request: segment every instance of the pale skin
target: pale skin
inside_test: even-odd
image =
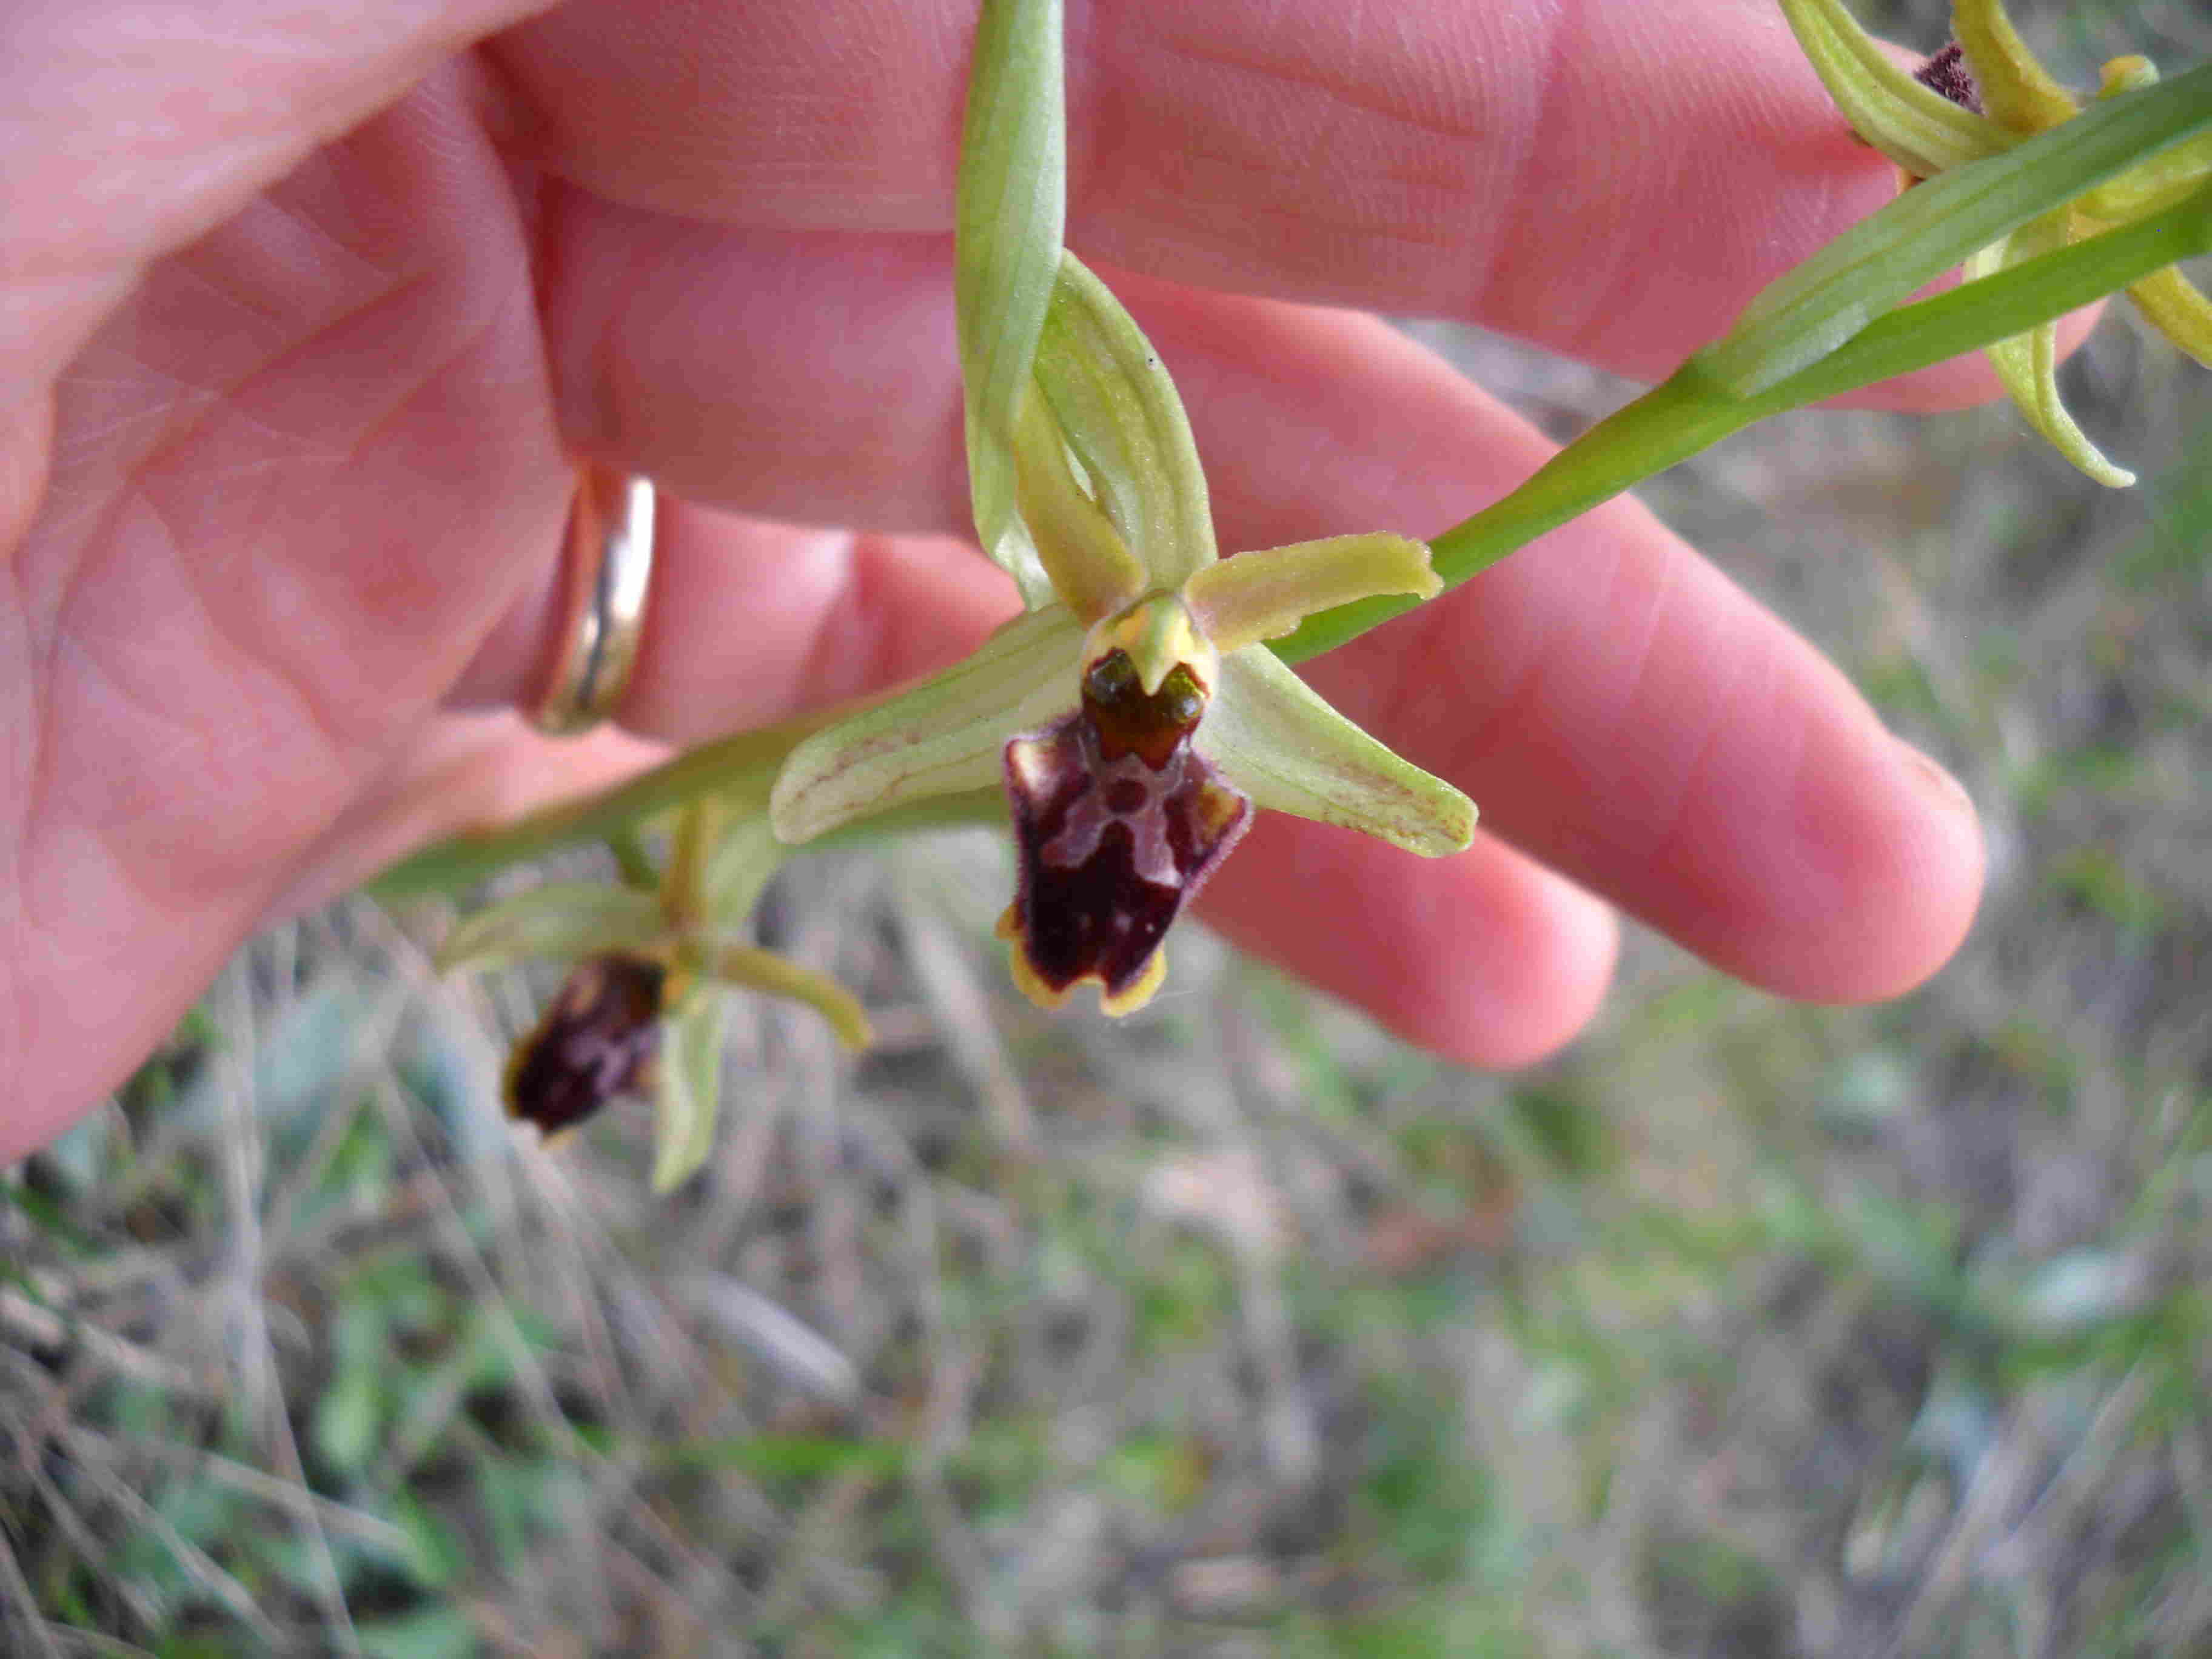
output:
[[[669,492],[645,652],[620,718],[636,737],[680,744],[930,669],[963,653],[1013,605],[1009,586],[966,545],[948,231],[971,0],[581,0],[551,11],[515,0],[204,0],[191,7],[17,0],[0,17],[0,1160],[23,1154],[90,1110],[154,1045],[256,925],[359,880],[411,845],[615,775],[643,751],[611,733],[559,747],[482,712],[527,701],[549,672],[571,452],[654,475]],[[1850,141],[1773,10],[1758,1],[1345,4],[1345,0],[1070,0],[1071,244],[1109,276],[1171,364],[1192,415],[1225,547],[1381,528],[1433,534],[1511,488],[1550,452],[1527,423],[1425,352],[1342,306],[1468,318],[1640,377],[1663,374],[1765,281],[1893,192],[1890,166]],[[1625,909],[1743,979],[1796,998],[1852,1002],[1905,991],[1954,953],[1976,907],[1983,855],[1971,805],[1936,763],[1902,746],[1821,656],[1632,502],[1615,502],[1310,671],[1338,706],[1479,801],[1485,827],[1468,854],[1432,863],[1297,820],[1266,818],[1214,882],[1203,909],[1225,933],[1443,1054],[1488,1066],[1523,1065],[1567,1042],[1602,1000]],[[1883,389],[1878,402],[1926,410],[1991,394],[1978,362]]]

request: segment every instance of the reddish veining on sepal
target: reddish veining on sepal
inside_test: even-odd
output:
[[[1018,980],[1038,1000],[1054,1004],[1085,979],[1099,983],[1108,1012],[1122,1013],[1141,1005],[1159,979],[1158,949],[1174,920],[1242,836],[1252,816],[1249,800],[1224,781],[1191,744],[1208,692],[1187,665],[1170,670],[1157,694],[1147,696],[1126,653],[1109,652],[1085,675],[1081,706],[1069,716],[1008,742],[1004,768],[1019,867],[1016,897],[1000,931],[1013,943]]]
[[[504,1092],[509,1116],[535,1124],[548,1137],[580,1122],[620,1095],[645,1091],[658,1053],[666,969],[656,961],[610,954],[583,962],[572,970],[534,1030],[516,1048],[507,1067]]]

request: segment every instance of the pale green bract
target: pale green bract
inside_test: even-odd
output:
[[[1050,590],[1015,504],[1014,429],[1058,274],[1065,210],[1065,125],[1060,0],[987,0],[979,18],[961,155],[956,207],[956,302],[972,512],[981,548],[1014,578],[1027,605],[1048,603]]]

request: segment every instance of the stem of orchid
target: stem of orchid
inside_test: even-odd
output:
[[[2075,199],[2097,185],[2212,127],[2212,64],[2205,64],[2154,87],[2110,100],[1999,155],[1963,165],[1915,186],[1787,272],[1750,301],[1727,335],[1696,354],[1712,378],[1747,397],[1765,391],[1837,348],[1927,283],[2008,233]]]
[[[1694,358],[1665,382],[1589,429],[1512,493],[1432,540],[1434,568],[1449,591],[1534,539],[1759,419],[1944,362],[2068,313],[2178,261],[2212,252],[2212,186],[2170,209],[1881,317],[1828,356],[1753,397],[1738,397],[1719,385]],[[1316,613],[1271,647],[1292,664],[1334,649],[1421,603],[1384,597]]]
[[[1911,371],[2017,334],[2212,246],[2212,203],[2202,193],[2140,221],[1936,298],[1875,315],[1960,258],[1989,223],[2023,222],[2074,198],[2091,185],[2212,125],[2212,64],[2069,120],[2062,129],[1920,186],[1765,291],[1732,331],[1663,384],[1591,429],[1510,495],[1437,539],[1435,568],[1449,588],[1547,532],[1762,416]],[[855,710],[832,708],[707,744],[596,797],[547,809],[498,830],[465,834],[422,850],[387,869],[368,890],[380,899],[461,890],[517,860],[584,841],[612,839],[627,872],[650,869],[633,836],[637,825],[711,793],[737,812],[763,811],[783,759],[811,732]],[[1058,202],[1049,190],[1025,198],[984,188],[1020,172],[1019,157],[1043,154],[1059,175],[1058,11],[1052,0],[996,0],[981,40],[984,63],[998,64],[1049,118],[970,145],[990,163],[963,175],[963,214],[979,213],[1002,243],[1006,266],[1033,273],[1057,262]],[[816,845],[844,845],[916,829],[1004,821],[1004,801],[988,789],[858,819]],[[1321,612],[1272,647],[1293,663],[1345,642],[1417,603],[1382,598]],[[988,381],[976,352],[1035,345],[1026,322],[1010,337],[962,342],[967,379]],[[981,266],[963,274],[965,309],[976,310]]]
[[[1548,531],[1760,418],[1949,359],[2063,315],[2172,264],[2212,251],[2212,190],[2154,215],[1883,316],[1834,353],[1754,398],[1735,398],[1692,364],[1581,436],[1513,493],[1433,540],[1434,568],[1448,591]],[[810,732],[854,711],[847,706],[726,738],[678,757],[601,795],[535,813],[503,830],[453,836],[388,867],[367,890],[380,900],[459,890],[521,859],[617,834],[708,791],[726,794],[735,810],[763,809],[782,759]],[[994,791],[975,791],[854,822],[817,845],[843,846],[915,830],[1003,821],[1004,805]],[[1315,615],[1271,647],[1291,663],[1334,649],[1420,603],[1392,597],[1357,602]]]
[[[726,794],[735,810],[763,809],[782,759],[811,732],[852,710],[850,707],[816,711],[776,726],[737,733],[689,751],[601,793],[532,813],[507,825],[462,834],[430,846],[388,867],[366,886],[369,896],[386,901],[430,893],[453,892],[495,873],[508,864],[586,841],[605,839],[710,792]]]

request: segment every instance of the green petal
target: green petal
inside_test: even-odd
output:
[[[963,384],[971,501],[979,542],[987,554],[1012,574],[1030,607],[1049,602],[1048,583],[1016,510],[1015,424],[1058,275],[1065,203],[1065,136],[1060,0],[986,0],[976,32],[956,204],[956,303]]]
[[[713,1148],[720,1097],[724,1010],[722,995],[711,987],[700,987],[691,994],[664,1026],[662,1051],[655,1072],[655,1155],[651,1182],[654,1194],[666,1194],[691,1176],[704,1163]]]
[[[1112,522],[1073,474],[1064,441],[1040,391],[1034,385],[1023,402],[1016,436],[1020,510],[1053,592],[1081,619],[1091,623],[1133,600],[1146,589],[1147,576]]]
[[[1228,781],[1261,807],[1352,828],[1426,857],[1463,850],[1472,840],[1477,810],[1460,791],[1403,760],[1334,710],[1269,651],[1255,647],[1223,659],[1219,686],[1197,735],[1196,745]]]
[[[2127,488],[2135,482],[2135,474],[2112,464],[2081,431],[2063,404],[2057,384],[2057,324],[2053,322],[1990,345],[1986,351],[2010,397],[2032,425],[2081,471],[2106,488]],[[2066,246],[2067,239],[2063,214],[2039,220],[1996,244],[1969,263],[1966,274],[1970,281]]]
[[[969,658],[919,685],[811,736],[791,752],[771,795],[771,817],[776,836],[788,845],[801,844],[864,815],[915,801],[983,787],[1000,781],[1003,744],[1013,735],[1074,706],[1084,623],[1064,608],[1056,605],[1021,617],[1000,629]]]
[[[1838,0],[1781,0],[1783,9],[1807,57],[1857,136],[1918,178],[1928,179],[1960,164],[1999,153],[2014,142],[2014,135],[1923,85],[1895,63]]]
[[[1993,120],[2018,135],[2029,136],[2045,131],[2074,117],[2077,107],[2073,99],[2041,66],[2019,36],[2000,0],[1954,0],[1953,32],[1963,49],[1986,112]]]
[[[1157,354],[1109,289],[1072,255],[1064,254],[1036,362],[1036,377],[1055,420],[1086,472],[1096,498],[1155,587],[1174,588],[1217,557],[1206,483],[1182,404]]]
[[[441,973],[463,969],[486,970],[532,959],[570,962],[615,951],[652,954],[665,942],[658,895],[600,883],[567,881],[544,884],[467,917],[447,936],[436,957]]]
[[[2128,287],[2127,294],[2148,321],[2174,346],[2204,367],[2212,368],[2212,304],[2178,267],[2168,266]]]
[[[1200,569],[1185,585],[1182,596],[1198,625],[1215,648],[1224,654],[1291,632],[1305,617],[1334,606],[1376,596],[1407,594],[1426,599],[1442,590],[1425,544],[1395,534],[1376,533],[1340,537],[1243,553]]]
[[[872,1042],[872,1027],[858,1000],[836,981],[772,952],[742,944],[730,943],[716,945],[707,954],[706,970],[720,983],[804,1003],[823,1014],[845,1047],[858,1051]]]

